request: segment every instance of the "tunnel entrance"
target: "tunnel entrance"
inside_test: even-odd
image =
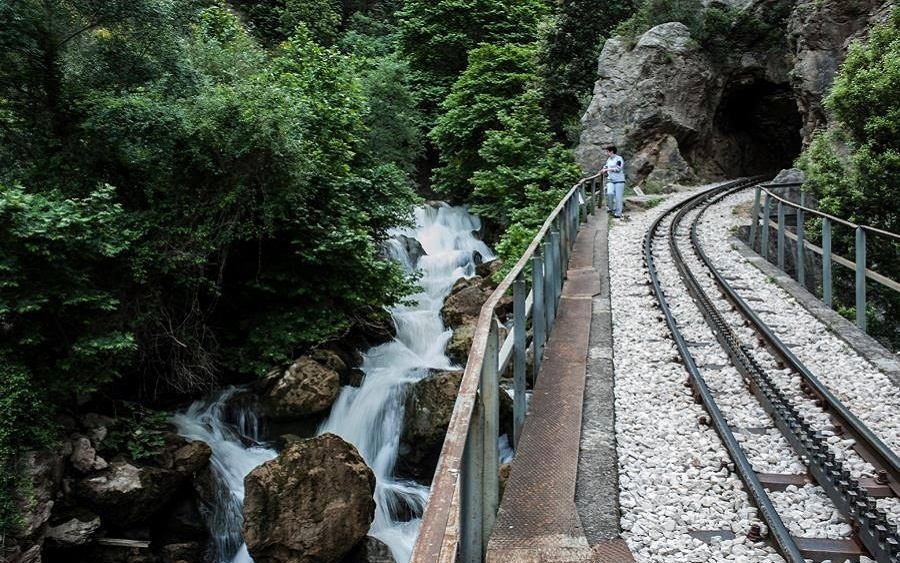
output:
[[[714,118],[715,135],[718,139],[713,150],[717,163],[726,177],[758,175],[773,176],[783,169],[791,167],[794,159],[800,154],[802,145],[801,136],[802,119],[798,111],[796,102],[788,85],[778,85],[764,80],[743,78],[726,86]]]

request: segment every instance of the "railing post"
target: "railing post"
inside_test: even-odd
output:
[[[532,317],[533,341],[532,339],[533,357],[533,369],[534,379],[536,380],[540,369],[543,348],[546,337],[546,312],[544,264],[543,258],[536,254],[532,259],[532,288],[533,294]]]
[[[764,206],[763,218],[761,228],[761,244],[760,253],[766,261],[768,261],[769,243],[769,226],[771,210],[771,194],[766,191]]]
[[[797,240],[796,263],[796,274],[798,283],[805,288],[805,244],[804,221],[804,212],[799,206],[796,210],[796,230]],[[805,205],[805,196],[801,191],[800,202],[801,207]]]
[[[755,188],[754,202],[752,207],[751,216],[752,220],[750,226],[749,241],[749,245],[751,249],[755,248],[756,237],[758,229],[760,205],[761,191],[761,187],[757,185]]]
[[[499,347],[498,322],[495,317],[491,322],[482,366],[480,387],[485,409],[483,432],[484,461],[482,478],[483,510],[481,555],[482,561],[486,552],[487,543],[496,518],[499,506],[499,385],[498,362]]]
[[[482,495],[484,463],[484,446],[483,442],[484,432],[484,411],[481,394],[478,394],[474,403],[472,415],[468,430],[462,462],[460,481],[460,509],[459,524],[460,528],[459,551],[458,562],[463,563],[482,563],[483,529],[483,509]]]
[[[546,334],[548,338],[555,318],[555,302],[554,298],[555,290],[555,274],[556,264],[553,251],[552,236],[544,242],[544,287]]]
[[[559,299],[563,282],[563,266],[561,254],[561,239],[559,230],[551,232],[552,249],[554,265],[553,269],[554,275],[553,283],[552,287],[553,291],[552,297],[554,305],[554,321],[555,323],[556,314],[559,308]]]
[[[592,214],[596,208],[596,204],[595,200],[596,194],[596,178],[592,178],[591,181],[590,210]]]
[[[822,269],[823,291],[823,303],[830,308],[832,305],[832,257],[831,248],[832,244],[831,229],[831,222],[829,218],[825,217],[822,224]]]
[[[518,447],[521,431],[524,421],[526,405],[525,401],[526,387],[526,313],[525,309],[526,303],[526,286],[523,273],[520,272],[513,285],[514,309],[513,369],[514,381],[513,435],[512,440],[514,450]]]
[[[864,230],[861,226],[857,226],[856,231],[856,292],[856,323],[858,327],[864,331],[867,331],[866,309],[866,238]]]
[[[777,245],[777,259],[778,267],[783,271],[785,271],[785,211],[783,203],[780,200],[777,205],[778,222]]]

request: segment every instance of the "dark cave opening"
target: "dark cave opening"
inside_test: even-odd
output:
[[[717,162],[726,177],[733,177],[759,175],[773,176],[783,169],[791,167],[794,160],[800,153],[802,145],[801,136],[802,119],[793,94],[787,85],[779,85],[763,80],[749,80],[745,79],[727,84],[716,112],[714,124],[719,142],[715,151]]]

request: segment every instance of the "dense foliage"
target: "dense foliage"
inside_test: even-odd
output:
[[[562,142],[575,142],[580,131],[580,118],[589,103],[597,73],[597,61],[603,45],[614,27],[631,16],[635,8],[635,0],[627,0],[605,4],[600,10],[595,2],[584,0],[571,0],[560,3],[552,25],[547,26],[539,54],[540,62],[539,73],[542,85],[542,102],[556,137]]]
[[[397,72],[385,62],[379,75],[364,83],[354,75],[357,62],[314,41],[302,22],[272,50],[264,50],[230,9],[215,2],[84,2],[29,1],[0,4],[0,340],[3,477],[11,474],[12,453],[47,434],[44,424],[57,408],[73,409],[76,400],[116,380],[118,392],[145,399],[159,392],[205,390],[230,373],[246,379],[292,357],[299,350],[341,336],[354,326],[382,319],[386,307],[404,297],[411,288],[398,266],[381,257],[378,247],[390,228],[406,221],[415,196],[406,173],[412,158],[391,147],[368,148],[392,133],[378,130],[381,108],[364,97],[377,80]]]
[[[132,457],[149,456],[158,441],[159,416],[142,404],[158,397],[183,398],[227,379],[246,381],[307,349],[384,318],[386,307],[408,296],[412,282],[380,254],[379,245],[391,228],[407,221],[418,192],[466,204],[482,216],[503,260],[511,265],[549,212],[579,176],[569,148],[560,144],[562,123],[574,121],[593,82],[593,63],[601,33],[621,17],[615,9],[579,28],[576,17],[592,8],[588,2],[454,0],[170,1],[24,0],[0,3],[0,411],[0,491],[15,485],[12,461],[18,451],[52,441],[52,416],[100,395],[131,406],[115,442]],[[128,428],[156,420],[146,441],[128,440]],[[0,511],[12,515],[9,495],[0,494]]]
[[[895,187],[900,184],[900,99],[897,95],[900,78],[900,11],[895,10],[887,24],[871,28],[867,42],[852,46],[824,103],[833,117],[834,126],[829,131],[820,131],[797,164],[807,175],[806,189],[816,197],[822,210],[847,220],[900,234],[900,208],[894,204]],[[870,332],[895,346],[900,345],[900,333],[896,320],[900,311],[900,300],[895,293],[884,290],[877,284],[869,283],[869,290],[875,304],[868,313]],[[874,234],[867,239],[867,266],[895,280],[900,279],[900,243]],[[855,316],[851,273],[839,272],[837,295],[851,316]],[[834,251],[846,256],[853,256],[854,233],[848,229],[835,228]]]
[[[668,22],[681,22],[689,28],[692,38],[700,44],[712,58],[721,58],[739,52],[741,48],[763,48],[774,49],[785,42],[786,22],[794,3],[784,0],[774,0],[756,5],[753,9],[733,7],[723,3],[708,3],[701,0],[640,0],[632,16],[615,27],[614,33],[636,41],[644,32],[657,25]]]

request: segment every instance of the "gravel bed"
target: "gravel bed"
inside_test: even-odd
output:
[[[783,562],[771,546],[745,538],[750,525],[760,521],[737,476],[729,470],[727,453],[713,429],[700,421],[707,416],[701,404],[695,403],[685,382],[688,374],[677,360],[678,354],[652,293],[645,286],[648,275],[642,261],[644,233],[661,212],[697,192],[698,188],[671,195],[656,209],[627,215],[625,220],[611,220],[609,239],[615,373],[616,427],[619,461],[622,534],[638,561],[674,563],[716,561]],[[801,473],[805,470],[759,405],[745,392],[741,378],[718,347],[689,296],[683,290],[666,297],[685,334],[695,360],[714,391],[716,399],[758,472]],[[700,234],[717,252],[705,247],[719,268],[729,267],[726,276],[756,304],[765,304],[766,315],[774,316],[773,325],[792,326],[800,312],[790,311],[784,301],[803,312],[805,325],[819,322],[771,283],[725,243],[735,223],[730,208],[738,198],[729,198],[729,203],[707,213]],[[849,528],[818,487],[808,485],[772,495],[777,507],[787,506],[792,518],[785,522],[793,533],[810,537],[845,537]],[[867,424],[879,417],[896,426],[881,430],[900,443],[897,387],[892,401],[886,401],[887,411],[868,415]],[[837,350],[848,353],[846,345],[823,343],[824,328],[810,328],[818,345],[810,345],[808,353],[827,358]],[[867,406],[871,404],[872,390],[835,376],[848,396]],[[864,359],[845,359],[869,381],[888,381],[881,388],[893,385]],[[662,287],[680,283],[673,268],[659,266]],[[694,537],[689,532],[720,530],[731,532],[708,543]],[[836,455],[854,458],[849,442],[833,435]],[[798,394],[797,400],[812,418],[819,412],[808,398]],[[883,498],[879,507],[900,518],[898,503]],[[781,369],[778,386],[796,385],[793,374]],[[872,471],[854,463],[851,472]],[[811,360],[806,364],[815,374],[819,372]],[[743,335],[745,331],[737,324],[734,329]],[[803,341],[803,335],[789,339]]]
[[[755,311],[782,341],[790,345],[793,353],[825,386],[893,451],[900,451],[900,388],[866,358],[858,354],[779,286],[768,281],[757,268],[748,262],[729,244],[724,244],[732,232],[747,221],[734,213],[734,207],[751,203],[754,193],[750,190],[729,197],[705,213],[697,233],[705,252],[745,301],[752,297],[763,300],[765,307],[757,307],[757,302],[751,303]],[[874,468],[860,458],[852,448],[853,440],[832,436],[829,441],[833,451],[854,477],[874,476]],[[796,394],[795,399],[802,413],[817,424],[830,426],[830,419],[807,397]],[[878,507],[888,513],[889,519],[900,531],[900,502],[896,499],[878,499]],[[776,370],[784,377],[778,381],[781,388],[799,386],[800,376],[785,370]]]

